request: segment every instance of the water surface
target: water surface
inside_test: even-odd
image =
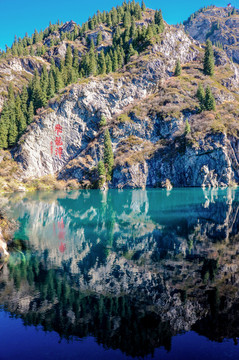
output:
[[[239,349],[237,342],[239,331],[239,190],[176,189],[169,192],[165,190],[83,191],[25,194],[17,194],[2,198],[0,202],[6,209],[9,215],[18,221],[19,225],[9,261],[0,271],[0,359],[33,359],[57,359],[129,359],[133,358],[156,359],[239,359]]]

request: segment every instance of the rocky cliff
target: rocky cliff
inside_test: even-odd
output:
[[[214,47],[214,53],[216,69],[213,77],[204,76],[202,69],[204,50],[200,43],[206,40],[207,36],[201,36],[200,27],[201,20],[213,16],[223,20],[228,27],[238,16],[237,11],[227,19],[226,10],[213,7],[201,12],[185,24],[186,30],[195,40],[184,32],[183,28],[165,25],[164,33],[148,46],[141,54],[133,56],[130,62],[117,72],[105,76],[89,77],[67,87],[51,100],[45,109],[40,109],[34,120],[11,153],[21,169],[20,182],[30,178],[39,178],[46,175],[56,175],[59,180],[77,180],[81,187],[95,187],[97,183],[97,164],[103,158],[104,146],[104,131],[109,129],[113,147],[114,157],[113,177],[108,186],[119,188],[138,188],[163,186],[166,181],[176,187],[187,186],[223,187],[239,183],[238,144],[239,68],[229,57],[229,51]],[[210,86],[216,101],[217,110],[198,112],[199,104],[195,94],[199,83]],[[56,139],[56,130],[59,126],[63,152],[59,155],[53,145]],[[173,76],[177,59],[182,65],[182,74],[178,77]],[[142,21],[142,25],[152,22],[152,16],[149,10],[146,17]],[[102,127],[99,122],[103,115],[108,122]],[[188,122],[191,131],[186,134],[185,127]],[[98,31],[89,32],[89,36],[94,33],[98,35]],[[225,32],[225,38],[229,39],[229,33]],[[200,35],[196,36],[196,26]],[[109,34],[107,42],[113,36]],[[64,45],[64,40],[57,48]],[[236,32],[233,26],[230,31]],[[109,46],[110,42],[104,45]]]
[[[78,180],[82,186],[91,186],[95,180],[94,170],[98,162],[103,156],[103,130],[98,126],[102,115],[107,118],[115,156],[115,165],[111,186],[120,188],[129,187],[133,188],[150,186],[155,187],[160,186],[168,178],[174,186],[227,186],[239,181],[238,164],[237,115],[238,87],[237,67],[219,52],[217,74],[224,74],[221,79],[207,79],[198,68],[202,59],[201,49],[181,30],[170,29],[167,33],[162,42],[153,46],[151,54],[136,60],[140,66],[134,70],[130,64],[125,72],[103,78],[92,78],[86,82],[69,87],[61,97],[51,102],[50,106],[31,126],[21,140],[18,148],[15,153],[15,159],[24,167],[23,177],[57,173],[60,179],[74,178]],[[197,101],[195,97],[197,86],[200,80],[212,84],[219,110],[218,114],[206,113],[200,115],[196,113]],[[62,158],[51,155],[50,143],[54,140],[54,128],[58,123],[62,126],[64,150]],[[177,56],[185,66],[182,77],[178,79],[171,77]],[[191,126],[191,133],[189,137],[184,136],[185,123],[188,118]],[[232,108],[232,113],[224,120],[225,107]]]
[[[238,65],[239,61],[239,11],[231,6],[228,6],[224,8],[221,7],[211,6],[193,14],[188,20],[184,22],[185,29],[188,34],[195,39],[201,42],[201,43],[205,43],[208,38],[216,45],[224,49],[230,59],[231,57]]]

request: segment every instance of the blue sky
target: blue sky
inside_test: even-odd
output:
[[[26,32],[31,35],[36,27],[37,30],[44,29],[48,26],[49,22],[55,23],[58,19],[63,22],[71,20],[71,19],[80,24],[88,19],[97,9],[102,10],[110,10],[112,7],[122,3],[122,0],[84,0],[40,0],[36,1],[32,0],[0,0],[0,48],[5,49],[5,44],[11,46],[15,34],[19,37],[23,37]],[[162,8],[164,19],[170,24],[175,24],[188,18],[191,13],[204,6],[214,4],[218,6],[226,6],[229,0],[199,0],[171,0],[167,1],[157,0],[145,0],[146,6],[150,8],[157,9]],[[239,6],[239,0],[232,0],[231,2],[237,9]]]

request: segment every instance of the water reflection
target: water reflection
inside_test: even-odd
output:
[[[46,331],[57,331],[61,337],[82,337],[94,335],[98,342],[109,348],[118,349],[131,356],[145,356],[161,346],[170,351],[172,336],[184,331],[193,330],[213,340],[221,341],[225,338],[237,338],[239,330],[239,280],[238,267],[239,247],[238,243],[239,223],[238,219],[239,191],[230,189],[220,190],[182,189],[169,192],[160,190],[107,191],[84,191],[65,193],[17,195],[1,199],[10,214],[18,220],[20,224],[9,263],[0,272],[0,305],[13,314],[22,318],[25,324],[42,325]]]

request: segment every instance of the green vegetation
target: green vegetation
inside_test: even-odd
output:
[[[187,118],[185,125],[185,132],[184,130],[185,134],[186,135],[187,135],[191,132],[191,128],[189,123]]]
[[[107,125],[107,121],[104,115],[101,117],[101,119],[99,125],[101,127],[106,126]]]
[[[99,161],[98,166],[98,188],[102,188],[106,180],[106,174],[105,165],[103,161]]]
[[[212,76],[214,73],[214,68],[215,62],[213,50],[212,44],[210,40],[207,40],[206,45],[205,53],[204,58],[204,74],[207,75]]]
[[[198,87],[196,95],[199,101],[200,107],[200,111],[203,111],[205,108],[205,93],[202,83],[200,83]]]
[[[181,64],[180,65],[180,60],[177,60],[176,67],[175,66],[174,76],[180,76],[182,71]]]
[[[215,111],[216,109],[215,99],[209,86],[207,86],[205,94],[205,109],[209,111]]]
[[[214,111],[216,110],[216,106],[215,99],[209,86],[207,86],[206,91],[207,92],[205,92],[203,87],[201,83],[200,83],[198,87],[196,95],[199,101],[200,106],[199,108],[200,112],[205,110],[210,111]]]
[[[36,29],[31,38],[27,35],[22,39],[16,37],[11,48],[7,48],[0,56],[4,58],[11,56],[35,55],[46,58],[47,47],[49,48],[58,45],[61,41],[66,39],[73,42],[76,39],[80,40],[82,44],[86,44],[81,61],[79,61],[79,52],[75,45],[68,43],[65,58],[61,60],[60,64],[56,64],[52,57],[50,69],[48,69],[45,64],[40,71],[35,70],[34,75],[29,84],[28,88],[23,88],[22,93],[19,95],[10,85],[8,93],[8,98],[5,104],[0,120],[0,148],[6,149],[15,145],[19,138],[23,133],[28,125],[33,121],[34,115],[40,114],[46,106],[49,100],[61,91],[64,87],[75,82],[80,78],[85,78],[91,76],[102,75],[117,71],[130,61],[131,57],[137,55],[145,49],[150,43],[153,37],[163,32],[164,26],[161,10],[156,10],[152,24],[145,26],[137,26],[136,21],[142,19],[142,11],[145,11],[145,4],[142,2],[141,8],[134,0],[128,3],[124,2],[121,6],[113,7],[110,12],[102,12],[98,11],[94,16],[81,26],[75,25],[74,30],[68,33],[60,30],[62,24],[58,22],[54,26],[50,23],[47,29],[38,33]],[[99,46],[103,42],[102,30],[98,31],[96,43],[89,36],[90,31],[99,29],[99,25],[109,27],[112,32],[112,45],[105,47],[99,51],[96,46]],[[54,32],[60,32],[60,39],[53,36]],[[50,42],[43,43],[49,36]]]

